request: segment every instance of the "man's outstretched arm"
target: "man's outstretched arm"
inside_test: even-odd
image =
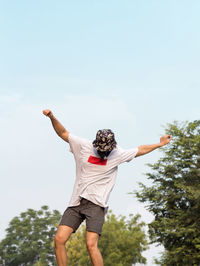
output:
[[[59,137],[60,137],[67,142],[69,142],[68,138],[69,134],[69,133],[64,127],[54,116],[51,110],[47,109],[43,111],[43,114],[51,119],[52,124],[54,129]]]
[[[151,152],[156,149],[161,147],[169,143],[171,140],[172,139],[170,135],[164,135],[166,136],[162,136],[160,139],[160,143],[156,144],[147,145],[143,145],[138,147],[138,151],[136,155],[136,157],[147,154],[147,153]]]

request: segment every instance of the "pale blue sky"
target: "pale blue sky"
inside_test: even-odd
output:
[[[143,144],[159,142],[159,136],[165,133],[162,126],[175,120],[181,121],[199,119],[200,109],[199,101],[200,97],[200,16],[200,2],[196,0],[188,1],[179,0],[159,1],[152,0],[124,1],[15,1],[0,1],[0,120],[1,124],[0,139],[0,159],[2,163],[0,168],[1,184],[0,200],[6,204],[1,204],[0,237],[4,236],[4,231],[12,217],[29,208],[39,208],[44,203],[63,212],[71,195],[74,178],[74,166],[73,159],[66,144],[55,135],[48,120],[42,114],[43,108],[51,108],[67,129],[78,135],[93,139],[98,128],[111,128],[115,131],[118,142],[122,147],[129,148]],[[157,151],[144,157],[136,159],[133,163],[124,165],[120,168],[117,183],[110,197],[110,207],[116,213],[126,214],[140,212],[144,221],[150,221],[151,217],[137,200],[126,193],[137,187],[137,181],[147,182],[143,173],[149,169],[144,164],[157,160],[161,154]],[[158,249],[150,250],[148,257],[148,266],[152,265],[152,254],[157,255]]]

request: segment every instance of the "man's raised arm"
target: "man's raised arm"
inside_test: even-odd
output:
[[[60,137],[67,142],[69,142],[68,138],[69,134],[69,133],[63,126],[54,116],[51,110],[47,109],[46,108],[43,112],[44,115],[50,118],[54,129],[59,137]]]
[[[147,154],[147,153],[151,152],[156,149],[161,147],[169,143],[171,140],[172,139],[170,135],[164,135],[166,136],[162,136],[160,139],[160,143],[156,144],[148,145],[143,145],[138,147],[138,154],[137,152],[136,157]]]

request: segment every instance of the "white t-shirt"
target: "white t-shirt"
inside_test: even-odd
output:
[[[111,192],[114,186],[116,178],[118,167],[121,163],[128,162],[132,160],[136,155],[138,151],[138,148],[125,150],[117,146],[109,155],[106,160],[102,161],[96,151],[91,141],[69,134],[69,138],[70,150],[73,154],[75,159],[76,165],[76,178],[71,199],[69,205],[69,206],[79,206],[81,197],[82,197],[102,207],[107,207],[107,203]]]

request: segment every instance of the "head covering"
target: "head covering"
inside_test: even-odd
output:
[[[97,135],[96,133],[96,138],[93,142],[93,146],[95,147],[97,151],[104,152],[109,152],[113,150],[116,146],[117,142],[115,141],[115,137],[113,131],[109,129],[101,129],[103,130],[98,130]]]

